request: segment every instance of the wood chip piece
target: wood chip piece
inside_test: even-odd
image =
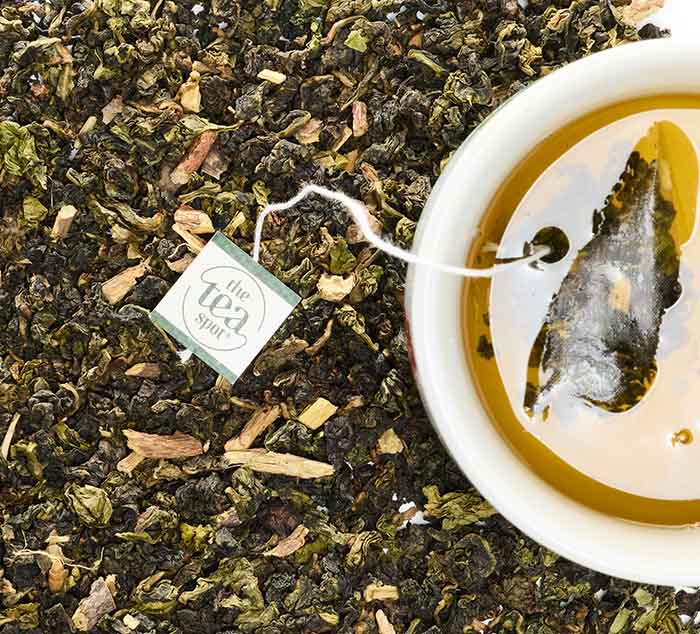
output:
[[[209,234],[214,233],[215,229],[209,216],[204,212],[194,209],[187,205],[183,205],[175,211],[174,219],[177,224],[193,234]]]
[[[54,222],[51,232],[51,237],[54,239],[62,238],[66,236],[78,211],[73,205],[64,205],[59,211]]]
[[[161,371],[160,369],[160,365],[156,363],[149,363],[139,363],[135,364],[125,371],[125,375],[129,376],[145,378],[155,378],[159,376]]]
[[[137,280],[144,275],[147,269],[147,263],[143,262],[139,264],[125,269],[107,281],[102,284],[102,291],[103,295],[108,302],[113,305],[119,303],[132,289],[136,284]]]
[[[356,283],[356,278],[354,274],[351,274],[346,277],[335,275],[330,275],[323,272],[317,283],[318,296],[324,300],[334,302],[341,302],[352,290]]]
[[[123,618],[124,625],[130,629],[130,630],[135,631],[140,628],[141,622],[137,618],[130,614],[126,614]]]
[[[298,130],[294,135],[298,142],[303,145],[307,145],[318,142],[320,137],[320,133],[322,128],[322,122],[318,119],[312,119]]]
[[[7,460],[13,437],[18,423],[20,419],[20,414],[16,412],[11,420],[0,447],[0,453],[3,459]]]
[[[366,104],[361,101],[355,101],[352,105],[352,133],[354,137],[360,137],[367,133],[368,129],[367,108]]]
[[[124,458],[118,462],[116,467],[119,472],[124,473],[128,475],[132,473],[146,458],[142,455],[132,451]]]
[[[388,619],[382,609],[375,611],[375,618],[379,634],[397,634],[393,626]]]
[[[179,259],[173,262],[166,262],[167,266],[171,270],[175,272],[180,273],[184,272],[194,259],[194,256],[190,254],[186,254],[186,255]]]
[[[281,84],[285,81],[287,77],[285,74],[269,69],[263,69],[258,73],[257,78],[263,80],[268,81],[275,84]]]
[[[127,444],[131,450],[144,457],[166,459],[196,456],[202,454],[204,450],[200,441],[190,435],[180,432],[168,435],[149,434],[127,429],[122,432],[127,439]]]
[[[339,408],[323,397],[317,399],[302,412],[298,420],[311,429],[316,430],[322,425],[332,416],[333,416]]]
[[[273,548],[265,552],[264,555],[282,558],[288,556],[301,548],[305,544],[307,536],[309,532],[307,528],[300,524],[294,530],[290,535],[281,541]]]
[[[664,7],[665,0],[632,0],[629,4],[623,5],[621,9],[621,20],[626,24],[634,26],[660,9]]]
[[[170,180],[177,185],[183,185],[187,183],[190,175],[198,170],[208,155],[216,139],[217,135],[215,131],[206,130],[197,137],[190,147],[185,157],[177,166],[170,175]]]
[[[201,106],[200,74],[197,70],[192,70],[187,80],[179,88],[177,96],[183,109],[188,112],[192,112],[196,113],[200,112]]]
[[[110,231],[113,239],[117,242],[121,243],[125,243],[135,238],[134,234],[126,228],[119,225],[113,225]]]
[[[384,585],[372,583],[365,588],[363,595],[366,602],[379,601],[394,601],[399,599],[399,591],[398,587],[391,585]]]
[[[68,570],[65,567],[61,558],[56,558],[52,560],[51,565],[47,574],[47,583],[49,591],[55,594],[63,592],[66,580],[69,574]]]
[[[268,428],[280,415],[280,407],[276,405],[270,408],[264,408],[257,411],[251,416],[238,436],[228,441],[224,447],[225,451],[230,451],[246,449],[252,446],[256,438]]]
[[[367,240],[359,226],[353,222],[348,228],[346,232],[346,239],[349,244],[356,244],[368,241]],[[368,211],[366,211],[368,224],[375,235],[380,235],[382,231],[382,225],[380,221]]]
[[[341,131],[339,135],[336,139],[330,149],[335,152],[338,152],[346,142],[346,141],[354,135],[352,131],[348,126],[344,126]]]
[[[78,138],[82,137],[92,131],[95,127],[97,123],[97,119],[94,115],[89,117],[83,124],[80,129],[78,133]]]
[[[121,95],[118,95],[102,108],[102,120],[104,124],[108,124],[112,122],[115,117],[123,111],[124,107],[124,103]]]
[[[81,600],[79,605],[72,617],[72,621],[75,628],[81,631],[87,631],[92,630],[101,618],[105,615],[115,610],[116,606],[112,593],[105,579],[101,577],[94,581],[91,587],[89,595]]]
[[[284,454],[262,450],[248,449],[249,450],[230,451],[223,454],[222,461],[225,466],[245,466],[254,471],[273,474],[285,475],[307,479],[319,478],[333,475],[334,471],[333,465],[289,454]]]
[[[378,441],[377,449],[380,454],[394,454],[401,453],[405,447],[403,442],[391,427],[381,435]]]
[[[232,385],[228,379],[222,375],[218,375],[215,384],[215,388],[223,392],[230,393],[232,389]]]
[[[196,236],[178,223],[175,223],[172,228],[179,235],[183,238],[192,252],[196,254],[202,251],[206,243],[200,238]]]

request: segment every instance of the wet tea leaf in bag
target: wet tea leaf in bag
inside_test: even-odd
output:
[[[695,202],[684,197],[678,186],[686,170],[697,169],[694,149],[683,131],[671,122],[657,122],[636,145],[619,180],[606,200],[603,208],[594,212],[593,237],[579,252],[551,303],[544,323],[535,341],[529,358],[528,381],[524,405],[530,415],[542,414],[546,418],[550,403],[560,395],[578,398],[613,413],[628,410],[641,400],[653,384],[657,372],[656,353],[659,341],[659,330],[664,313],[678,301],[682,291],[679,281],[680,245],[689,234]],[[676,157],[685,148],[688,152]]]

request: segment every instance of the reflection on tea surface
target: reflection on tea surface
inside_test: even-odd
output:
[[[673,524],[700,521],[700,479],[692,476],[700,461],[700,345],[700,239],[697,235],[698,155],[700,144],[700,98],[668,96],[619,104],[586,117],[548,138],[514,171],[495,198],[482,223],[481,241],[473,247],[471,263],[484,266],[490,256],[479,248],[486,240],[500,243],[497,258],[517,257],[543,227],[561,227],[571,243],[567,255],[557,262],[513,269],[493,279],[468,281],[465,291],[465,337],[472,370],[486,407],[500,431],[535,472],[572,497],[602,511],[640,521]],[[492,358],[477,352],[493,348]]]

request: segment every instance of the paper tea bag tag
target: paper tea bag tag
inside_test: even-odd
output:
[[[230,382],[234,383],[300,301],[300,297],[218,231],[150,314],[150,319]]]

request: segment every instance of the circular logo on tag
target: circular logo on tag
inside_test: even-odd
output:
[[[191,337],[203,347],[218,351],[230,351],[242,348],[247,344],[250,337],[261,329],[264,322],[266,309],[264,293],[258,281],[249,273],[243,269],[232,266],[214,266],[204,270],[196,281],[186,290],[182,306],[183,320]]]

